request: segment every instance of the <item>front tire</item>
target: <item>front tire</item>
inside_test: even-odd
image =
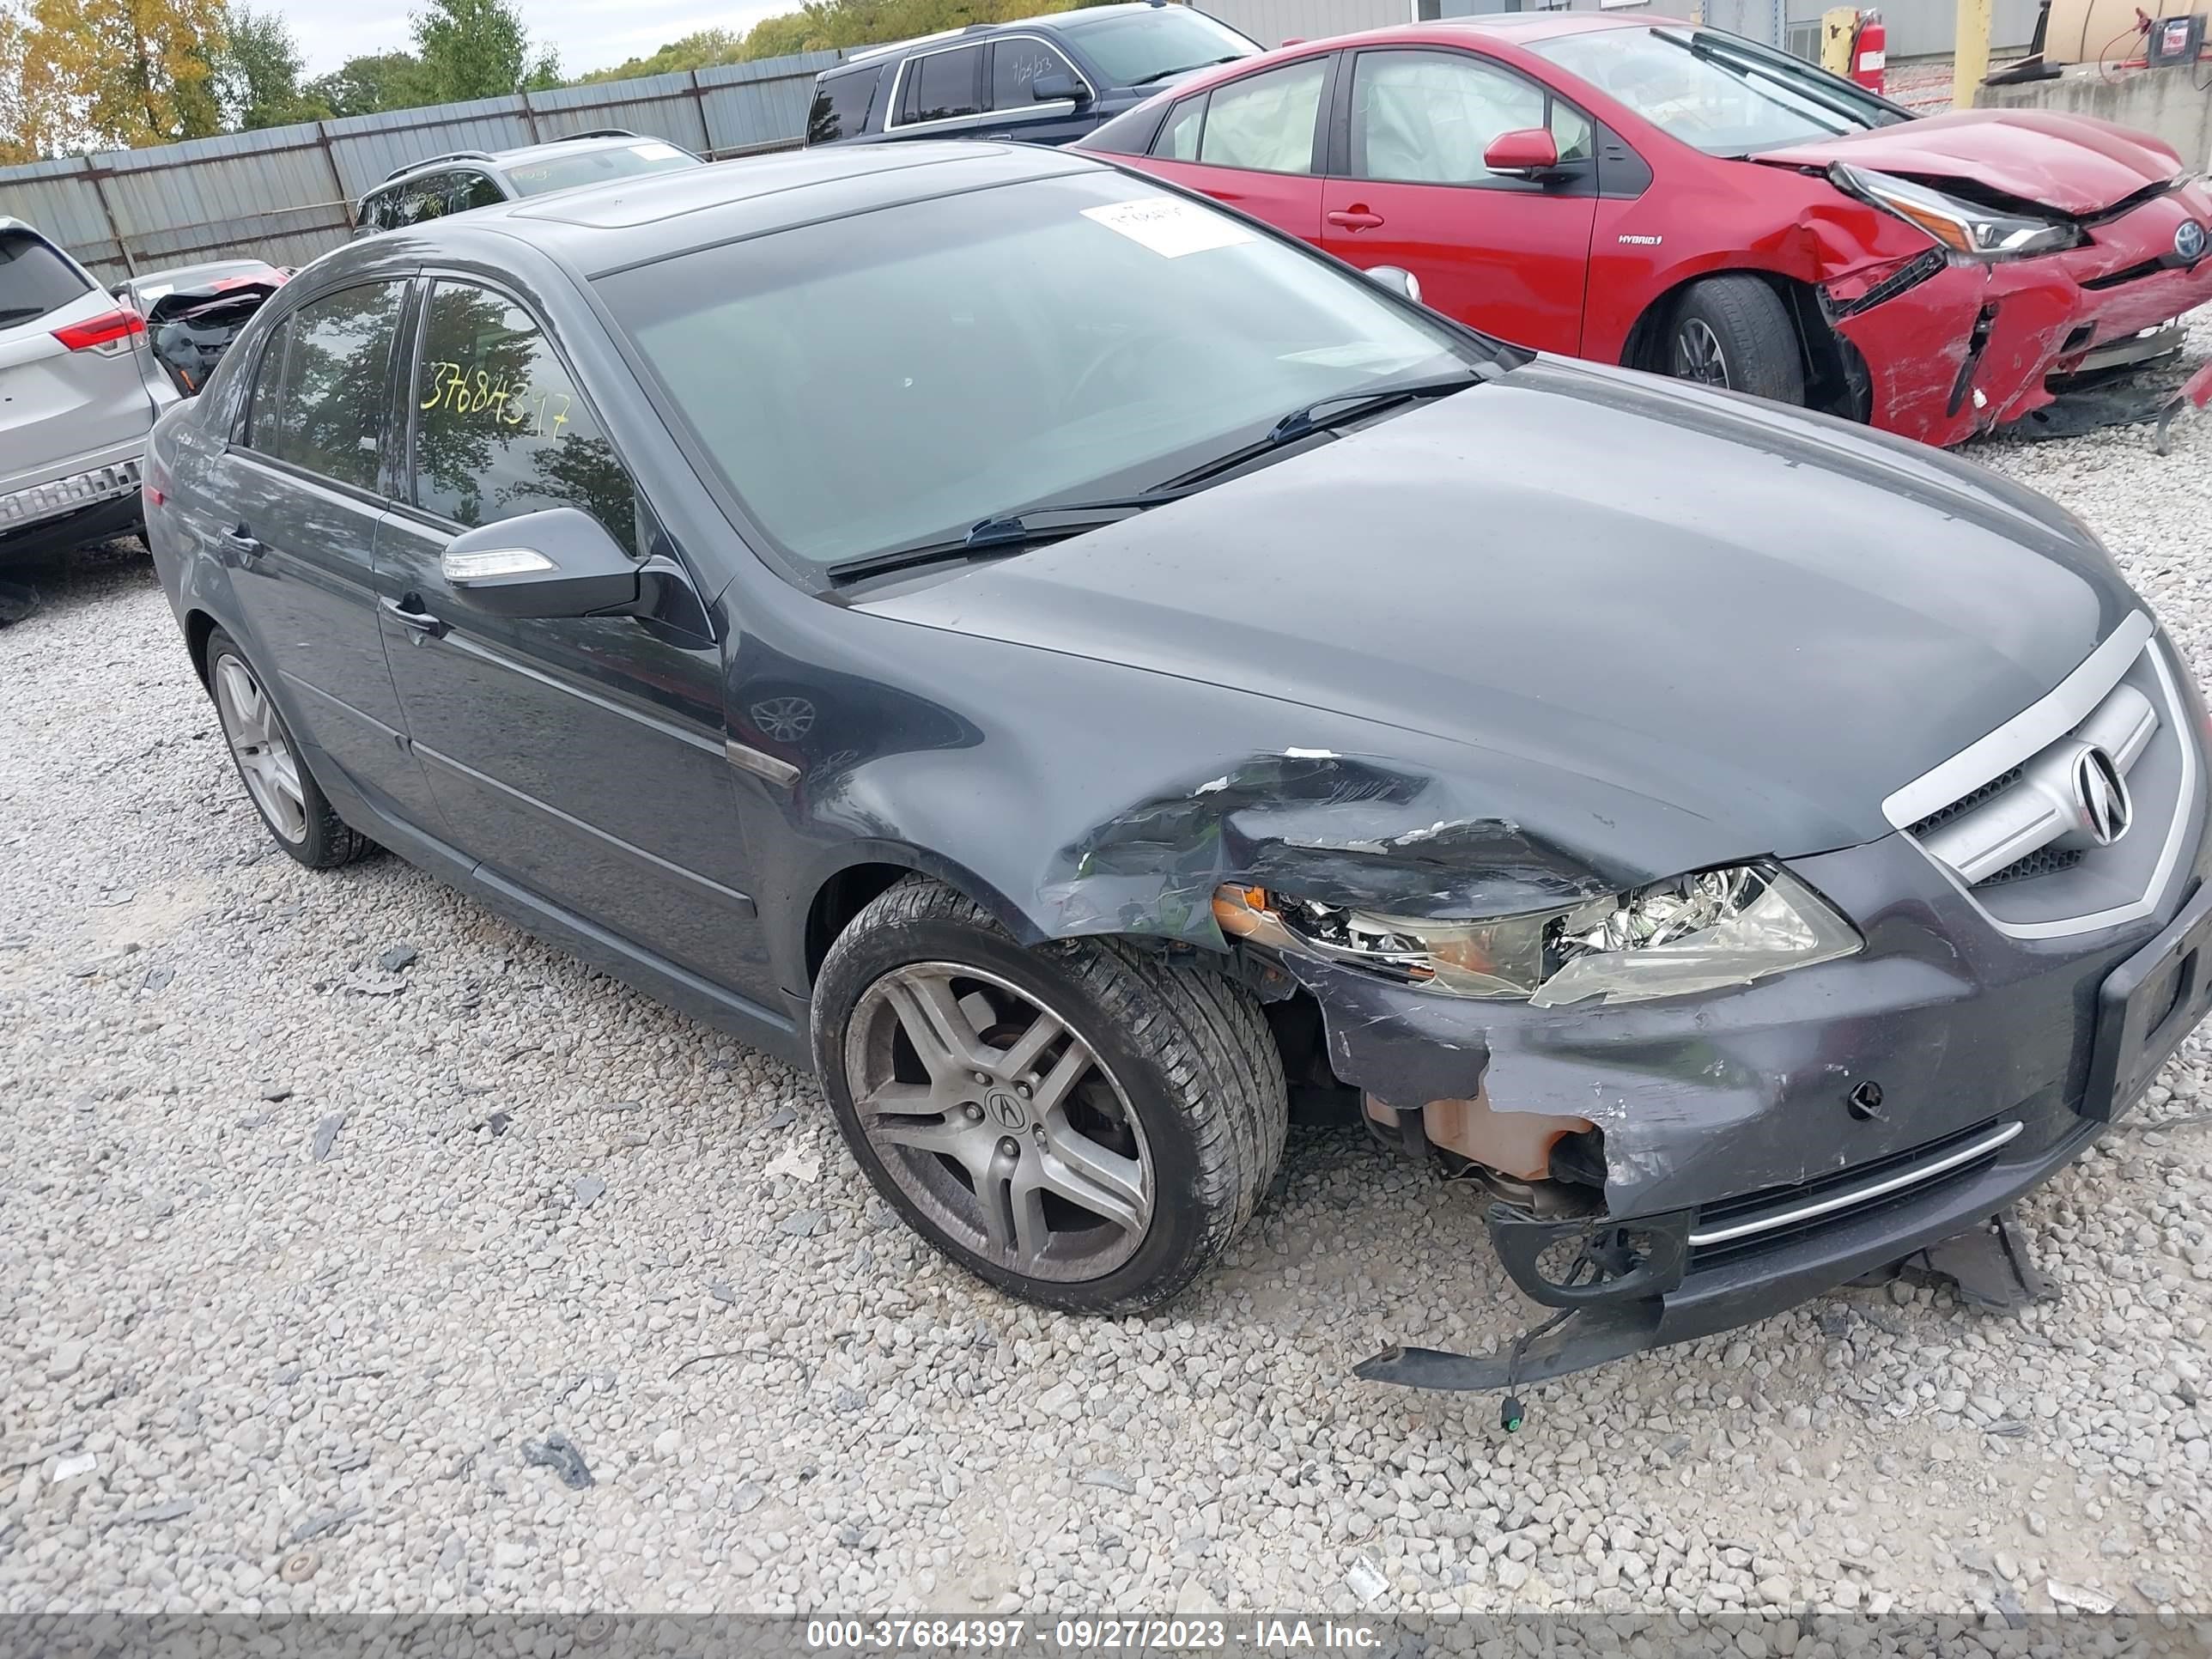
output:
[[[812,1041],[817,1067],[841,1133],[876,1190],[933,1247],[982,1280],[1029,1301],[1073,1312],[1141,1313],[1170,1299],[1212,1265],[1252,1212],[1281,1158],[1288,1102],[1279,1054],[1255,1000],[1225,975],[1110,939],[1079,939],[1023,949],[982,908],[940,883],[914,878],[878,896],[841,933],[825,958],[812,998]]]
[[[313,869],[328,869],[354,861],[374,849],[374,844],[344,823],[337,816],[312,775],[295,739],[251,663],[228,635],[218,628],[209,635],[206,652],[208,684],[227,743],[248,797],[276,844],[301,864]]]
[[[1802,406],[1805,397],[1804,366],[1795,328],[1781,297],[1761,278],[1741,272],[1706,278],[1692,285],[1675,304],[1662,349],[1666,373],[1674,377]]]

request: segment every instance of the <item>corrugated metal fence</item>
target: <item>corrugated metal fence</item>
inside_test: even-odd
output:
[[[795,147],[800,142],[815,75],[842,56],[832,52],[281,128],[0,168],[0,212],[35,224],[98,274],[109,276],[227,257],[258,257],[280,264],[300,264],[348,239],[353,202],[396,168],[435,154],[466,149],[503,149],[601,127],[623,127],[716,158]]]

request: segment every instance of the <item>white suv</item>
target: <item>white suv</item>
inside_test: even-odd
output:
[[[143,319],[93,279],[70,255],[21,221],[0,216],[0,567],[102,538],[133,527],[140,520],[140,464],[153,421],[180,395],[145,347]]]

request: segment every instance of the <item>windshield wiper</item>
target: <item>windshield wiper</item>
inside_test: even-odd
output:
[[[1163,489],[1187,489],[1301,439],[1401,404],[1446,395],[1493,380],[1503,371],[1488,363],[1474,363],[1455,374],[1339,392],[1294,409],[1279,419],[1263,437],[1165,482]]]
[[[1692,57],[1732,74],[1747,85],[1754,79],[1762,80],[1795,99],[1843,119],[1857,130],[1871,130],[1863,110],[1854,108],[1826,88],[1795,81],[1778,70],[1694,36],[1686,37],[1665,29],[1653,29],[1652,35],[1689,52]],[[1762,94],[1770,102],[1808,119],[1808,112],[1769,91]]]
[[[1193,72],[1199,70],[1239,60],[1246,54],[1237,53],[1225,55],[1192,64],[1166,69],[1137,79],[1128,83],[1131,87],[1140,87],[1163,81],[1173,76]]]
[[[1079,502],[1046,503],[979,520],[961,536],[913,544],[828,566],[824,574],[834,582],[844,583],[888,572],[957,559],[1004,556],[1117,523],[1144,510],[1182,498],[1191,490],[1165,488],[1131,495]]]

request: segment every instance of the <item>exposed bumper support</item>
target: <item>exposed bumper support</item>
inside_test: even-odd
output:
[[[1982,1225],[2081,1155],[2106,1126],[2069,1111],[2063,1121],[2036,1125],[1976,1155],[1996,1159],[1975,1170],[1936,1172],[1927,1190],[1878,1199],[1871,1208],[1757,1252],[1733,1255],[1702,1268],[1692,1254],[1676,1286],[1657,1295],[1641,1275],[1588,1289],[1616,1291],[1614,1296],[1584,1297],[1571,1316],[1524,1344],[1516,1362],[1510,1341],[1489,1355],[1471,1356],[1395,1346],[1362,1362],[1354,1370],[1361,1379],[1444,1390],[1486,1390],[1553,1378],[1650,1349],[1704,1336],[1763,1319]],[[1668,1230],[1687,1218],[1667,1217],[1609,1226]],[[1510,1269],[1515,1259],[1492,1207],[1492,1237]],[[1542,1224],[1508,1211],[1508,1233]],[[1547,1296],[1548,1306],[1572,1305]]]

